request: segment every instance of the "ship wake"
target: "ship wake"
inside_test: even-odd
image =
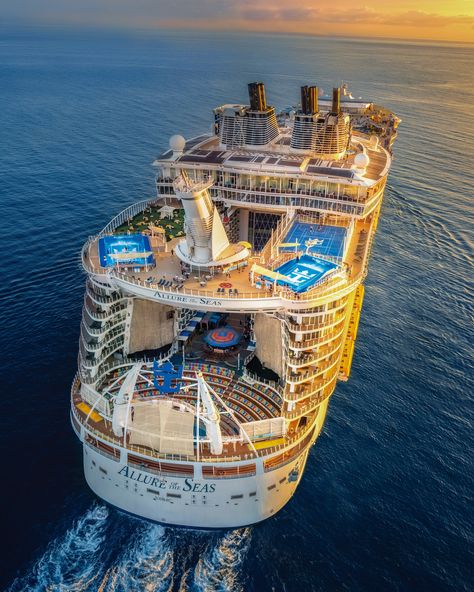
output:
[[[94,504],[64,535],[52,541],[44,553],[36,562],[29,573],[23,578],[15,580],[10,588],[10,592],[24,591],[39,592],[49,591],[68,592],[80,592],[88,590],[98,589],[98,584],[104,559],[104,548],[106,525],[109,512],[105,506]]]
[[[94,504],[62,535],[50,542],[42,555],[24,577],[15,579],[8,592],[28,591],[33,592],[132,592],[136,591],[157,592],[167,592],[172,590],[200,592],[238,592],[244,590],[242,566],[251,544],[251,528],[246,528],[220,534],[178,530],[119,515],[102,505]]]
[[[173,571],[174,563],[173,550],[168,541],[165,530],[162,526],[142,523],[132,536],[128,544],[124,549],[122,554],[106,572],[99,587],[100,592],[132,592],[136,591],[163,592],[173,589]]]
[[[215,544],[210,546],[198,561],[194,573],[193,589],[197,592],[211,591],[220,592],[239,592],[243,590],[242,575],[241,568],[251,543],[251,528],[246,528],[233,531],[226,534]]]

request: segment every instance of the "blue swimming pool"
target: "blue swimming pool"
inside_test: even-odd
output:
[[[287,280],[277,280],[277,284],[287,286],[297,293],[305,292],[313,286],[326,275],[339,267],[337,264],[322,259],[307,255],[302,256],[288,261],[274,270],[274,271],[286,276]],[[264,276],[264,279],[270,282],[275,280]]]
[[[299,243],[298,250],[303,251],[306,249],[305,244],[307,240],[312,240],[315,244],[309,248],[309,254],[317,254],[327,256],[342,258],[344,251],[347,229],[343,227],[313,224],[300,222],[294,222],[281,243]],[[286,252],[295,251],[295,247],[281,247],[279,251]]]
[[[149,237],[141,234],[118,236],[106,236],[99,239],[99,253],[100,265],[103,267],[108,267],[129,265],[142,266],[149,266],[154,264],[154,258],[151,247]]]

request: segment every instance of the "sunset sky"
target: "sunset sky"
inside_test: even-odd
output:
[[[0,17],[7,21],[54,23],[71,23],[89,25],[129,27],[182,27],[304,33],[308,34],[443,40],[448,41],[474,42],[474,0],[322,0],[80,0],[43,0],[15,0],[0,8]]]

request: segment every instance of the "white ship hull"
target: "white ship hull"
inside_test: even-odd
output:
[[[292,497],[302,476],[307,458],[309,447],[304,450],[295,460],[273,471],[252,476],[227,479],[200,479],[174,476],[170,477],[153,474],[144,470],[139,470],[107,458],[84,443],[84,470],[87,483],[98,496],[108,503],[124,511],[159,523],[192,528],[212,529],[241,527],[257,523],[276,514]],[[200,466],[196,462],[195,471]]]

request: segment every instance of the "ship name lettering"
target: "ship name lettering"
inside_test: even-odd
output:
[[[186,303],[190,303],[193,299],[183,295],[176,294],[172,294],[155,291],[154,296],[163,300],[167,300],[175,302]],[[197,300],[201,304],[215,306],[222,306],[222,302],[218,300],[214,300],[201,297]]]
[[[200,298],[199,301],[202,304],[210,305],[215,306],[222,306],[222,302],[218,300],[211,300],[204,298]]]
[[[186,478],[182,491],[186,492],[190,491],[194,493],[211,493],[215,492],[215,484],[208,484],[194,483],[192,479]]]
[[[165,489],[167,484],[167,479],[162,479],[148,475],[144,475],[143,473],[130,468],[126,465],[117,473],[128,479],[131,479],[141,483],[155,487],[159,489]]]

